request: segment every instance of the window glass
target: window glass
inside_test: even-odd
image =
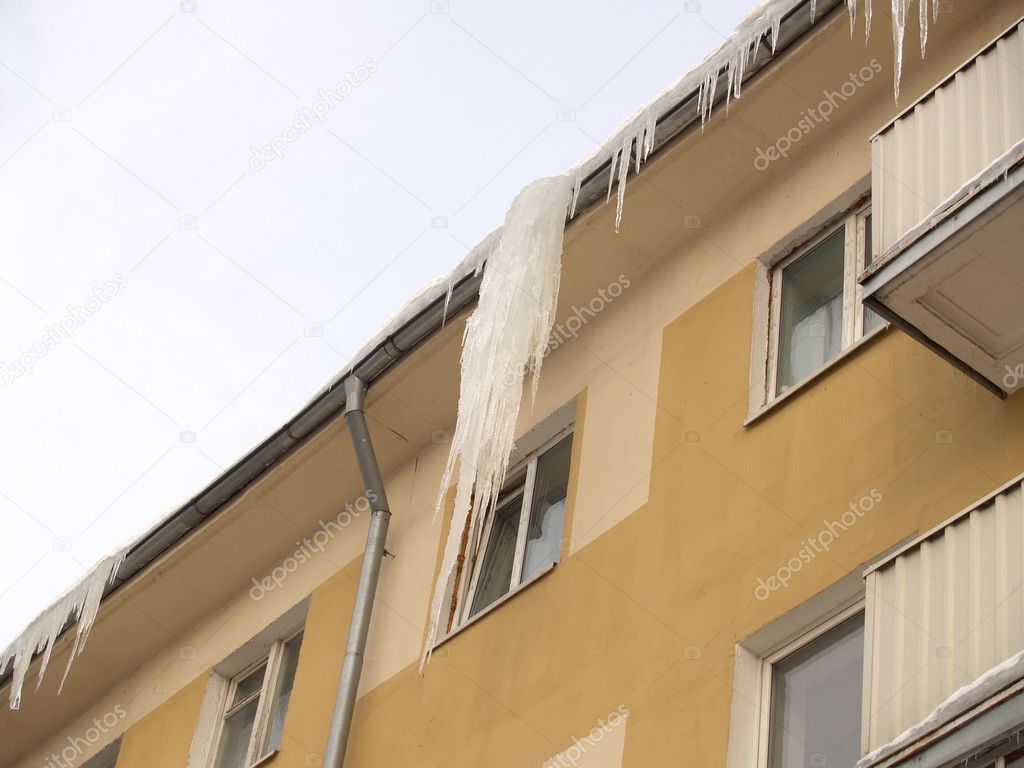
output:
[[[238,681],[232,701],[230,706],[236,706],[254,694],[261,690],[266,667],[265,662],[246,676]]]
[[[276,693],[271,716],[271,721],[267,745],[266,754],[280,747],[285,717],[294,681],[302,635],[298,634],[284,644],[281,666],[281,680]]]
[[[777,374],[777,394],[783,392],[835,357],[841,351],[845,246],[845,230],[841,228],[796,261],[783,269],[779,337],[779,351]]]
[[[521,488],[512,498],[499,504],[495,512],[489,538],[481,565],[475,594],[469,615],[472,616],[510,591],[523,499]]]
[[[259,698],[257,697],[248,704],[225,718],[224,727],[221,739],[221,745],[217,763],[218,768],[246,768],[246,756],[254,725]]]
[[[860,758],[860,730],[863,675],[864,620],[862,613],[849,619],[773,665],[769,745],[769,768],[803,768],[820,765],[838,768],[852,768]]]
[[[522,581],[526,581],[558,561],[560,555],[571,453],[572,439],[567,437],[542,456],[538,462],[523,565]]]

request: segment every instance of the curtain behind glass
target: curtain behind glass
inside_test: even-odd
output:
[[[572,439],[570,435],[540,457],[538,463],[521,580],[526,581],[559,560],[564,526],[564,515],[570,465]]]
[[[776,394],[781,393],[802,380],[840,353],[842,342],[843,286],[845,254],[845,230],[841,228],[798,260],[783,269],[781,305],[779,328],[779,350]]]

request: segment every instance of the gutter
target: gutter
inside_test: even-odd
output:
[[[294,449],[344,410],[346,397],[343,381],[353,374],[368,388],[396,362],[442,328],[447,318],[455,315],[477,300],[482,276],[482,267],[459,278],[446,298],[443,293],[384,339],[320,393],[294,417],[131,547],[104,591],[103,599],[128,582],[192,531],[198,528],[261,478]],[[809,9],[815,0],[802,0],[782,18],[775,53],[763,35],[751,62],[746,63],[742,79],[745,83],[817,24],[823,21],[841,4],[840,0],[817,0],[815,22],[810,21]],[[701,129],[698,105],[698,92],[695,88],[658,118],[651,155],[656,154],[684,136],[689,130]],[[576,218],[606,197],[613,169],[610,157],[583,179],[578,199]],[[714,105],[727,99],[726,72],[722,70],[716,86]],[[0,679],[0,686],[9,682],[13,671],[13,664]],[[72,619],[62,628],[61,634],[74,624]]]

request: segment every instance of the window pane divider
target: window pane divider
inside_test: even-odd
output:
[[[243,700],[231,706],[224,714],[224,719],[228,719],[260,696],[260,690],[255,691]]]
[[[250,766],[262,757],[263,748],[269,725],[270,717],[281,673],[281,665],[284,644],[283,640],[278,640],[271,646],[267,660],[262,686],[258,694],[259,698],[255,715],[253,729],[244,765]]]
[[[514,589],[521,580],[531,510],[539,455],[535,455],[529,462],[523,489],[523,500],[521,508],[515,553],[509,588]]]

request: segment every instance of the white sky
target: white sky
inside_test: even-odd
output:
[[[108,551],[142,533],[293,415],[422,284],[446,272],[501,221],[517,190],[534,178],[563,171],[593,150],[630,114],[721,43],[753,4],[752,0],[649,0],[636,4],[588,0],[494,4],[464,0],[389,2],[48,2],[0,2],[0,424],[0,646]],[[251,167],[252,148],[270,144],[305,109],[369,59],[374,72],[261,168]],[[40,347],[48,328],[77,311],[72,334]],[[5,367],[27,354],[33,365],[23,376]],[[111,296],[90,299],[106,283]]]

